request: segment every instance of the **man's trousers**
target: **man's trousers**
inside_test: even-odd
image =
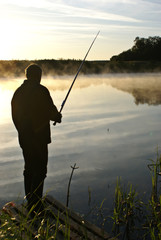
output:
[[[25,192],[28,203],[29,208],[31,208],[34,204],[35,206],[35,210],[38,211],[40,207],[41,200],[43,195],[43,190],[44,180],[46,176],[47,171],[48,155],[48,148],[47,144],[38,143],[31,140],[31,142],[23,145],[22,149],[25,162],[24,169],[24,180]]]

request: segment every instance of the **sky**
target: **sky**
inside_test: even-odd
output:
[[[19,60],[24,59],[28,60],[45,59],[83,59],[90,45],[99,30],[100,33],[93,46],[87,58],[89,60],[109,60],[111,57],[129,49],[134,45],[134,41],[136,37],[161,36],[161,0],[74,0],[0,0],[0,60]]]

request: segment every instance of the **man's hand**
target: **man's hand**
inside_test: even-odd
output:
[[[62,115],[59,111],[58,114],[57,114],[55,122],[61,123]]]

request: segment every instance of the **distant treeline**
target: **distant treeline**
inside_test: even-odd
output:
[[[44,59],[46,60],[37,60],[33,61],[23,60],[13,60],[7,61],[1,60],[0,63],[0,77],[2,78],[13,77],[24,77],[24,69],[31,63],[35,63],[41,66],[43,70],[43,75],[49,75],[53,76],[60,75],[75,75],[78,69],[81,62],[80,60],[48,60]],[[108,73],[139,72],[161,72],[161,61],[86,61],[83,66],[81,71],[80,74],[104,74]]]
[[[82,61],[80,60],[59,60],[49,59],[45,59],[43,60],[35,60],[31,61],[27,60],[10,60],[8,61],[4,60],[0,60],[0,77],[7,77],[11,76],[15,77],[24,76],[24,71],[27,66],[32,63],[36,63],[37,64],[41,67],[43,71],[43,75],[54,75],[52,76],[59,75],[71,75],[76,74],[77,71]],[[108,61],[86,61],[84,64],[80,74],[97,74],[105,72],[107,72],[108,66]]]

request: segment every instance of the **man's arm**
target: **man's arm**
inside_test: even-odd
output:
[[[48,92],[48,99],[49,113],[49,118],[50,118],[49,120],[56,122],[61,123],[62,115],[57,109],[57,108],[54,104],[49,92],[50,91],[46,91]]]

